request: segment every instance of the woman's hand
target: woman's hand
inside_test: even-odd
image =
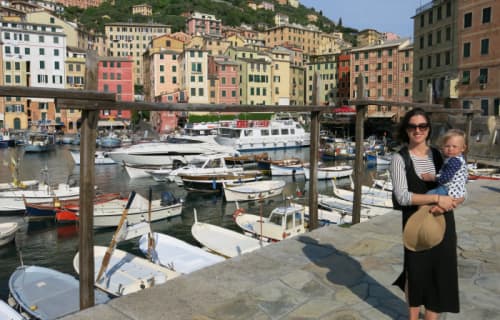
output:
[[[451,211],[459,205],[464,202],[465,198],[463,197],[454,199],[454,198],[447,196],[443,196],[439,195],[437,205],[436,205],[432,207],[431,206],[430,213],[437,214],[435,213],[440,214]]]

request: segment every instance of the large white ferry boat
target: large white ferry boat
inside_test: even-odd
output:
[[[294,120],[289,119],[287,120],[252,120],[222,121],[220,123],[219,132],[215,139],[219,144],[232,147],[240,151],[251,151],[305,147],[310,145],[310,135],[299,123]]]

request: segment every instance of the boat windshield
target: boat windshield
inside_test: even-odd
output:
[[[241,134],[241,129],[227,128],[222,128],[219,130],[221,136],[232,138],[239,138]]]
[[[197,144],[202,143],[204,142],[199,140],[186,138],[176,137],[171,137],[169,136],[166,140],[167,143],[180,144]]]

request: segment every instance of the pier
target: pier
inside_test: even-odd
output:
[[[63,319],[72,320],[105,319],[109,320],[188,319],[207,320],[242,319],[407,319],[407,310],[403,292],[391,284],[402,270],[403,252],[401,236],[401,218],[399,210],[347,228],[332,225],[280,242],[188,275],[182,276],[157,287],[112,300],[106,304],[93,307]],[[460,313],[443,315],[441,319],[500,319],[500,232],[500,218],[498,212],[500,185],[498,181],[478,180],[468,183],[469,199],[455,211],[458,241],[458,257],[460,300]]]

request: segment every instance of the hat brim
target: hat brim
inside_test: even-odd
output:
[[[446,225],[445,219],[443,214],[435,214],[429,213],[431,206],[422,206],[414,213],[411,216],[408,220],[404,228],[403,235],[403,242],[405,247],[409,250],[417,252],[431,249],[443,241]]]

